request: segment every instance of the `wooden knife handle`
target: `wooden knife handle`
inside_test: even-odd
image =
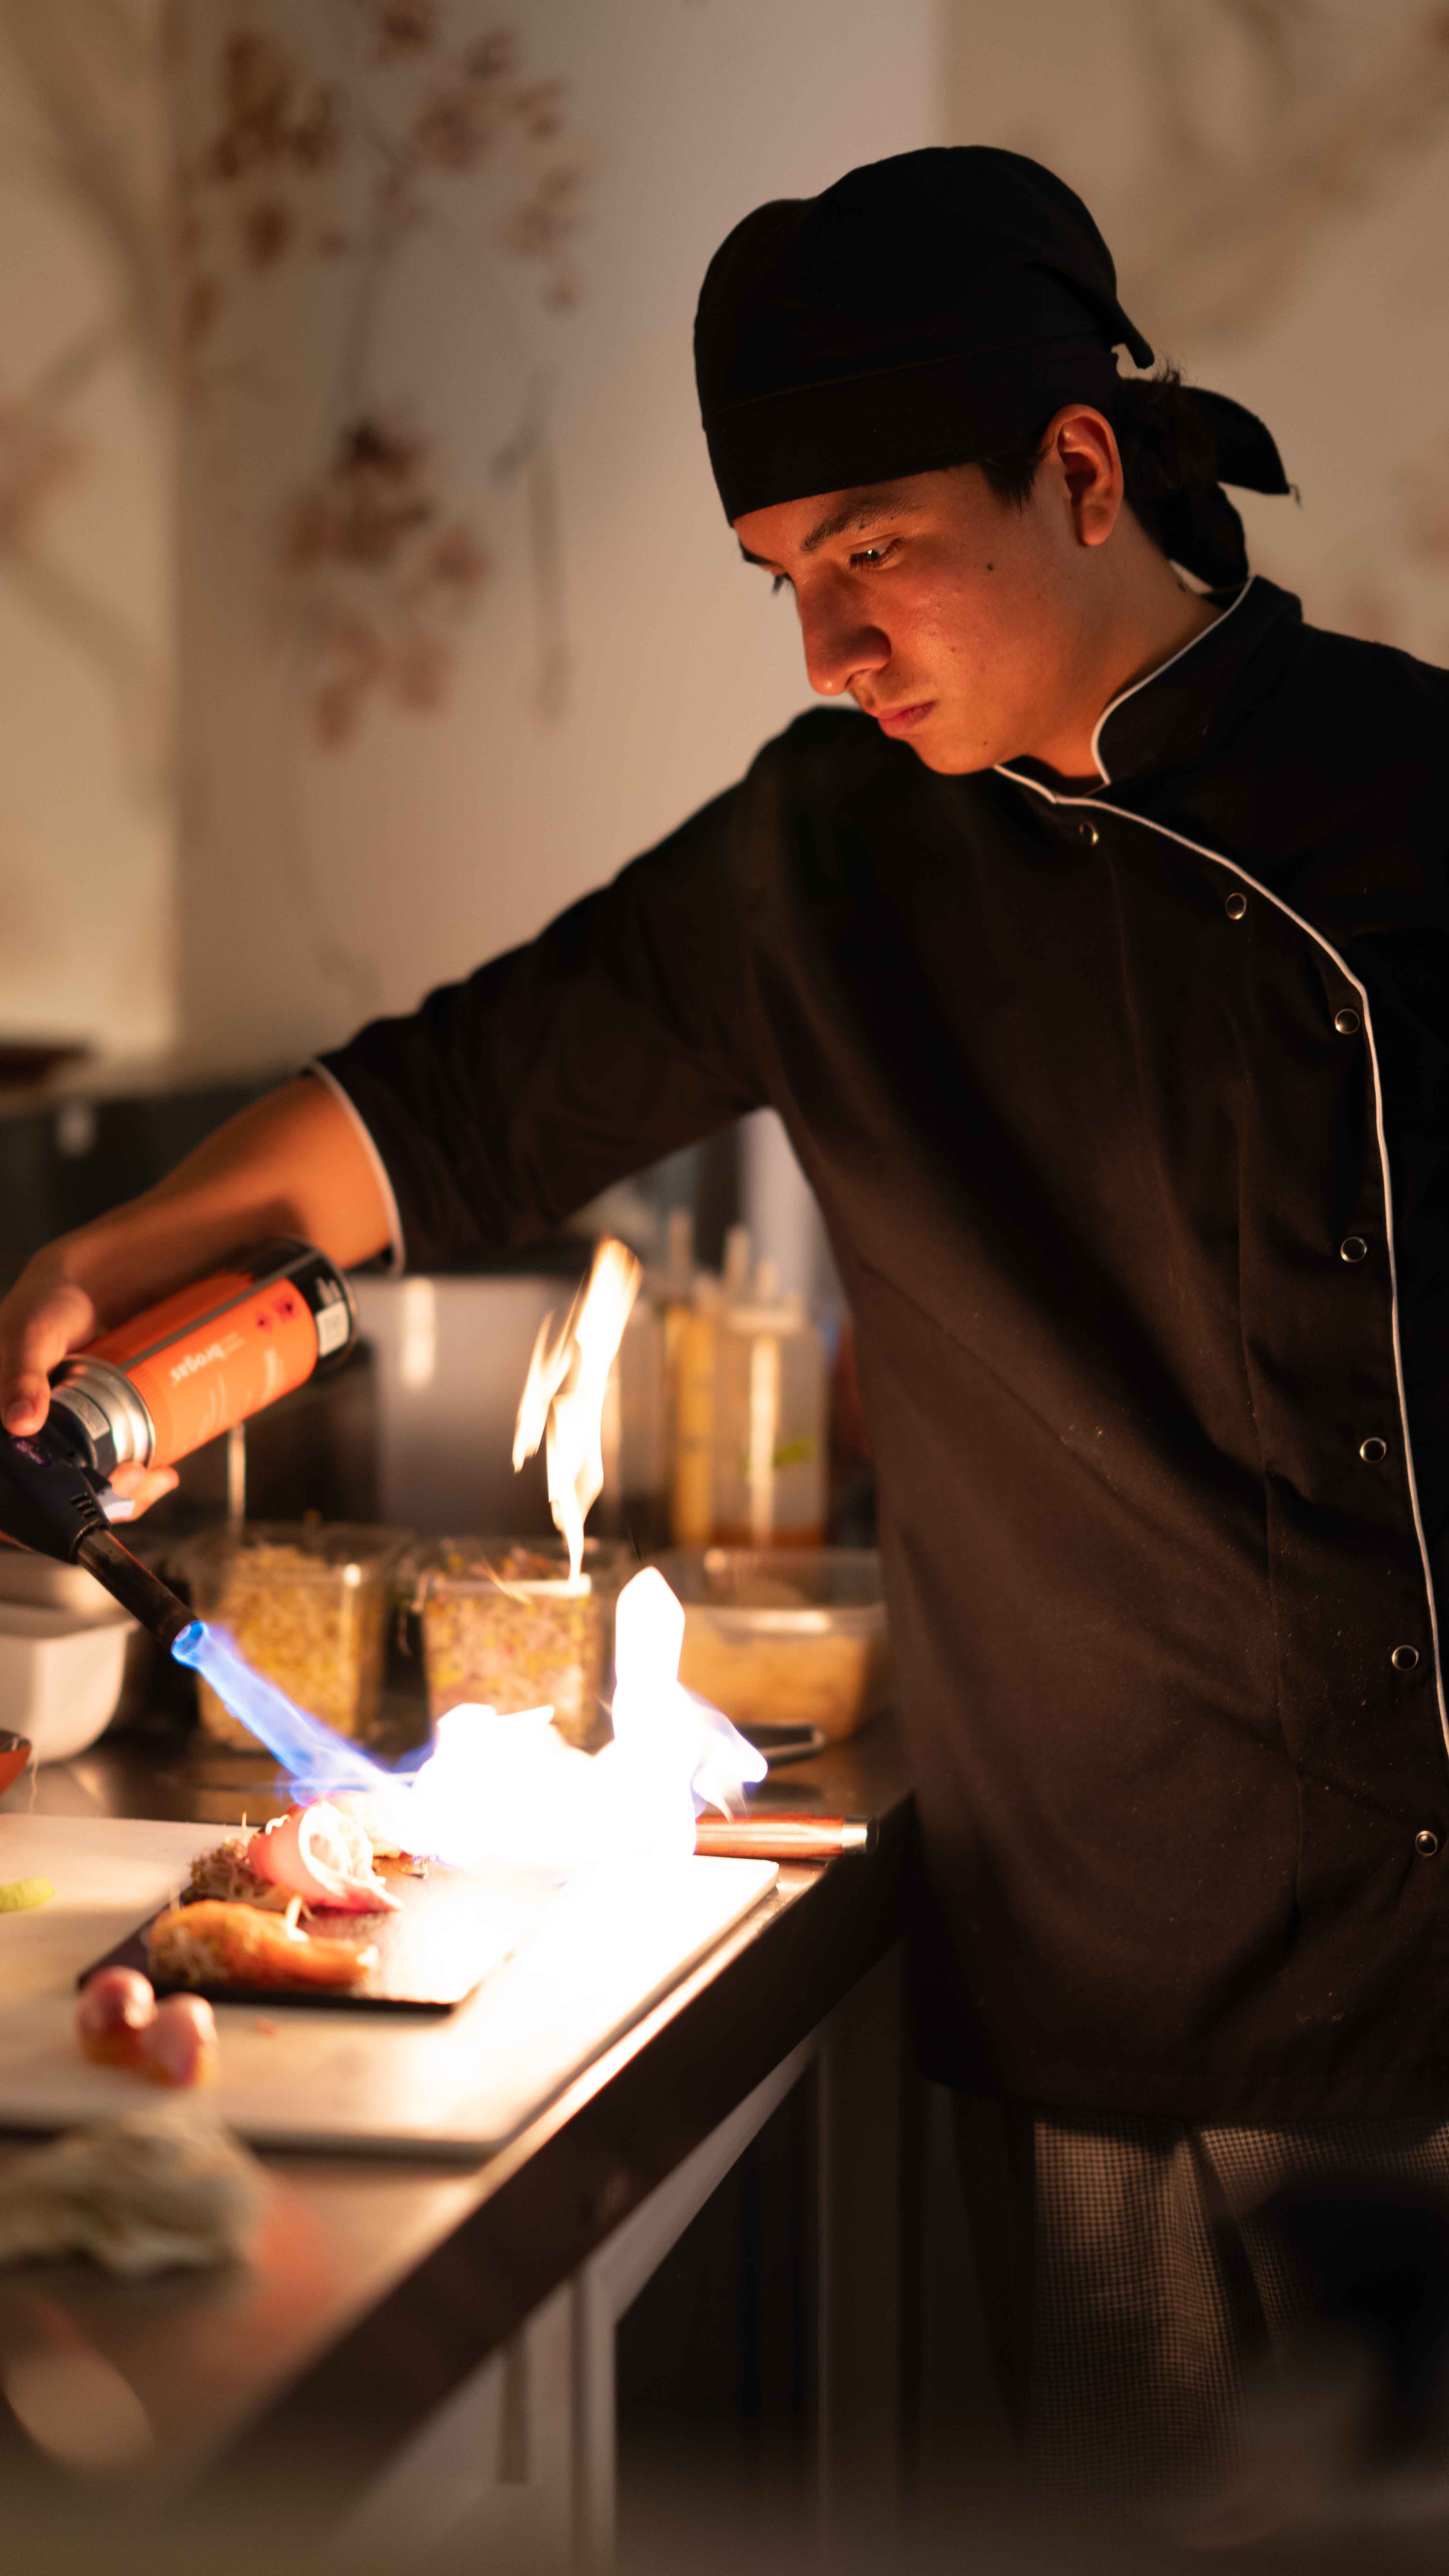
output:
[[[877,1833],[873,1819],[770,1813],[728,1819],[711,1813],[696,1819],[696,1855],[795,1861],[824,1860],[850,1853],[865,1854],[874,1848]]]

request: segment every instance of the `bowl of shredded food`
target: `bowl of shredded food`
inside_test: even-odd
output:
[[[887,1634],[879,1555],[874,1549],[712,1549],[667,1551],[656,1562],[685,1609],[685,1635],[679,1670],[681,1681],[743,1728],[785,1726],[818,1728],[829,1742],[857,1733],[884,1706],[889,1690]]]

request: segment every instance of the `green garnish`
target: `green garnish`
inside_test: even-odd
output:
[[[40,1907],[53,1900],[55,1892],[52,1882],[42,1877],[33,1877],[0,1884],[0,1912],[29,1910]]]

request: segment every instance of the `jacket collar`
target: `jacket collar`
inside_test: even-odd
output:
[[[1092,734],[1098,777],[1090,783],[1066,780],[1044,763],[1026,756],[998,766],[1001,774],[1077,798],[1134,784],[1151,773],[1194,766],[1211,753],[1235,723],[1244,695],[1259,697],[1301,622],[1301,604],[1293,595],[1252,574],[1237,592],[1212,594],[1223,611],[1215,622],[1146,676],[1118,693],[1103,711]]]

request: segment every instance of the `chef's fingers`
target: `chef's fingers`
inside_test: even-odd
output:
[[[73,1283],[48,1274],[37,1262],[31,1264],[0,1303],[0,1420],[10,1432],[28,1436],[40,1430],[49,1405],[49,1373],[71,1351],[93,1339],[99,1326],[90,1297]]]
[[[133,1505],[132,1511],[123,1517],[134,1519],[176,1488],[178,1481],[176,1470],[169,1468],[151,1469],[132,1463],[117,1467],[110,1480],[110,1492]]]

